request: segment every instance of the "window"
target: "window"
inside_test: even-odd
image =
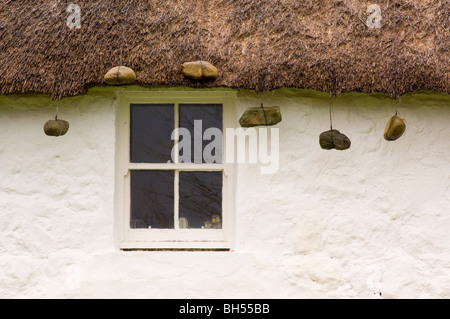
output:
[[[116,173],[116,236],[120,249],[229,249],[233,228],[233,165],[225,163],[225,128],[234,127],[233,116],[234,99],[235,93],[230,92],[185,91],[166,92],[137,93],[127,92],[119,94],[120,101],[117,114]]]

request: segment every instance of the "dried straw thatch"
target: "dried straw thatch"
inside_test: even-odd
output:
[[[307,88],[336,93],[352,91],[366,92],[403,93],[422,90],[450,92],[449,80],[450,34],[449,26],[450,2],[441,0],[396,0],[395,29],[394,33],[394,0],[365,1],[351,0],[188,0],[79,0],[70,2],[58,0],[32,0],[22,1],[0,0],[0,94],[36,92],[48,94],[55,98],[83,93],[90,87],[102,84],[105,73],[112,67],[119,65],[121,48],[123,46],[123,64],[133,69],[137,76],[137,84],[151,86],[232,87],[263,91],[283,87]],[[181,71],[183,62],[201,60],[213,63],[220,70],[216,81],[196,82],[185,78]],[[380,4],[382,17],[380,29],[367,27],[367,6],[372,3]],[[67,27],[67,6],[72,2],[81,6],[81,29]]]

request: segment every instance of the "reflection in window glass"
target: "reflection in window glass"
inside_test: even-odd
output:
[[[130,137],[130,161],[133,163],[167,163],[172,160],[171,156],[171,152],[174,145],[171,135],[174,129],[174,104],[151,104],[147,105],[141,104],[131,104],[130,124],[131,128]]]
[[[130,227],[133,229],[145,228],[170,229],[174,228],[174,171],[131,171],[131,206]]]
[[[179,117],[180,115],[179,125],[181,128],[185,128],[190,132],[191,138],[191,156],[190,163],[222,163],[223,142],[221,138],[216,141],[215,136],[211,136],[211,140],[204,139],[204,135],[206,130],[211,128],[219,130],[222,135],[223,123],[223,109],[222,105],[216,104],[201,105],[197,104],[181,104],[179,108]],[[211,154],[210,158],[203,157],[205,146],[209,145],[209,144],[218,146],[213,148],[211,152],[207,151],[206,154]],[[195,140],[196,133],[199,138],[199,142]],[[201,155],[195,158],[196,153]]]
[[[180,172],[179,191],[179,206],[180,228],[205,228],[222,229],[222,172]]]

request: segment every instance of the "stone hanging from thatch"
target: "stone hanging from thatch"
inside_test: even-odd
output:
[[[118,66],[109,70],[104,77],[104,82],[109,85],[128,85],[133,84],[136,80],[136,75],[134,71],[130,68],[125,66]]]
[[[394,141],[400,138],[404,133],[406,129],[406,126],[404,121],[396,115],[389,120],[387,124],[384,132],[384,136],[385,140],[390,141]]]
[[[182,71],[185,77],[195,80],[212,80],[216,79],[218,75],[218,71],[216,67],[210,63],[206,61],[195,61],[193,62],[187,62],[182,65]]]
[[[44,127],[44,131],[47,136],[59,137],[64,135],[68,132],[69,128],[69,122],[65,121],[66,120],[61,120],[56,117],[55,120],[50,120],[45,123]]]
[[[319,140],[321,148],[327,150],[335,149],[338,150],[345,150],[351,147],[351,142],[349,138],[345,135],[341,133],[337,130],[332,129],[330,130],[322,133],[320,136]]]
[[[271,107],[252,107],[246,110],[239,120],[241,127],[269,126],[276,125],[282,121],[282,117],[280,107],[276,106]]]

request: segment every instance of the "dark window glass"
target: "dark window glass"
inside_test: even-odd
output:
[[[131,171],[131,206],[130,227],[133,229],[141,228],[174,229],[174,171]]]
[[[222,172],[180,172],[179,191],[179,206],[180,228],[211,228],[222,229]]]
[[[171,152],[175,142],[170,138],[174,129],[174,105],[168,105],[164,104],[160,105],[154,104],[145,105],[141,104],[131,104],[130,122],[131,130],[130,135],[131,139],[130,144],[130,161],[133,163],[167,163],[172,160],[171,156]]]
[[[204,139],[206,130],[210,128],[216,128],[222,136],[223,132],[223,109],[222,105],[216,104],[201,105],[197,104],[181,104],[179,108],[179,127],[187,129],[189,131],[191,138],[191,154],[189,162],[198,164],[205,163],[222,163],[223,141],[221,136],[212,135],[210,140]],[[180,161],[181,163],[183,158],[180,153]],[[180,142],[184,138],[180,135]],[[207,154],[206,158],[202,155]],[[204,148],[209,145],[206,149]]]

